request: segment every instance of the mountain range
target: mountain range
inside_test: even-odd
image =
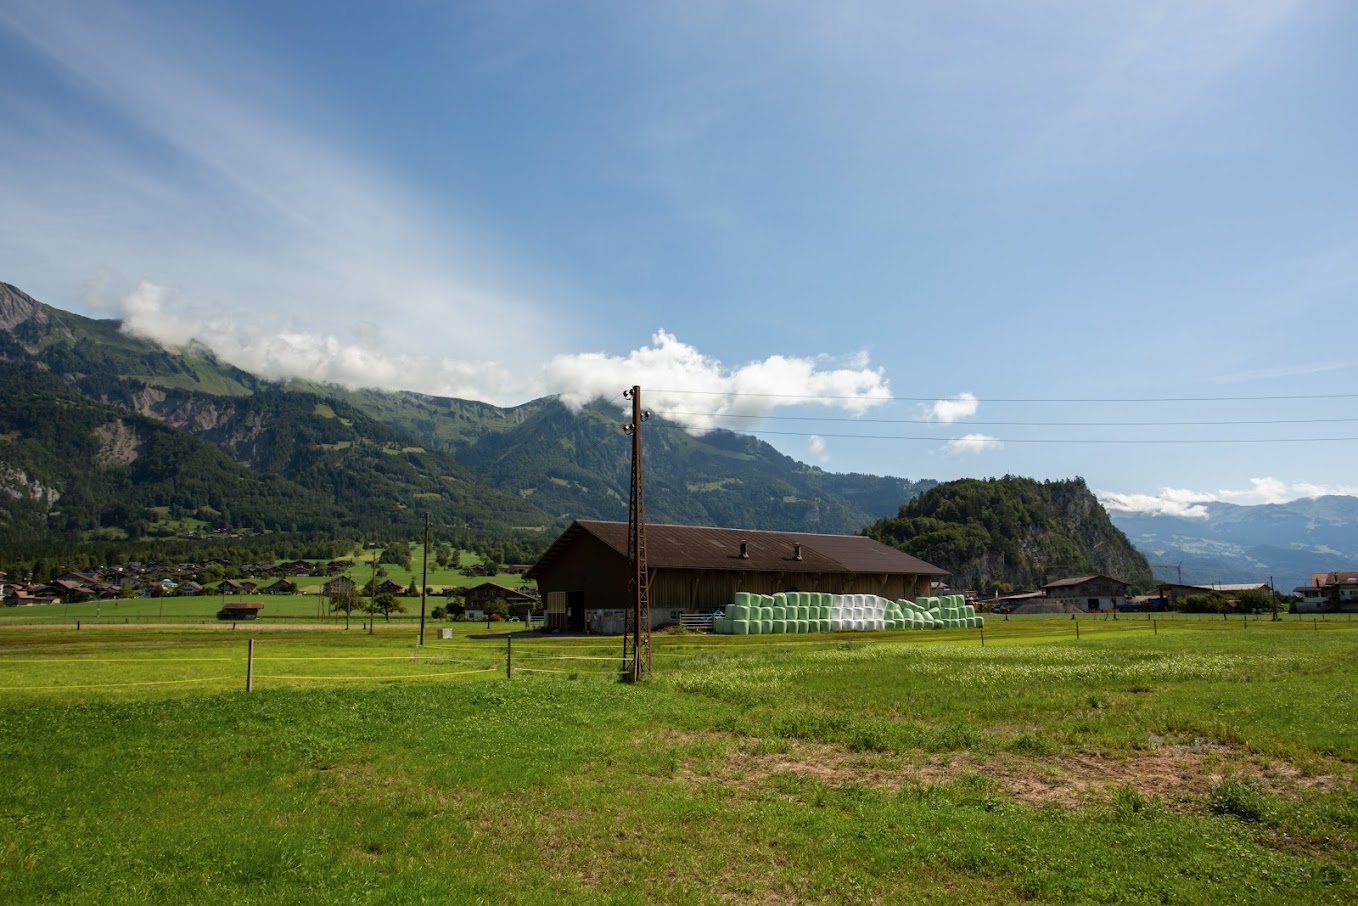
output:
[[[231,366],[197,343],[173,350],[124,332],[119,321],[92,319],[45,305],[10,284],[0,283],[0,537],[7,542],[114,540],[214,532],[281,532],[315,536],[418,537],[427,511],[438,538],[466,546],[495,540],[509,559],[532,556],[574,518],[626,519],[630,477],[630,447],[621,410],[598,401],[575,411],[552,396],[512,407],[405,392],[351,390],[299,381],[271,383]],[[650,521],[830,533],[858,532],[875,521],[900,517],[902,507],[939,483],[931,480],[830,472],[794,460],[754,437],[720,430],[697,437],[660,418],[645,423],[646,508]],[[1112,522],[1144,552],[1157,577],[1201,583],[1276,579],[1280,588],[1303,582],[1310,573],[1358,564],[1358,498],[1330,497],[1269,506],[1206,505],[1206,519],[1112,513]],[[1001,575],[991,566],[977,566],[977,576]]]
[[[1284,503],[1244,506],[1221,502],[1202,503],[1203,516],[1150,515],[1111,511],[1112,521],[1148,558],[1158,579],[1203,585],[1273,580],[1277,589],[1288,592],[1307,581],[1311,573],[1353,568],[1358,562],[1358,498],[1346,496],[1323,496]]]
[[[514,537],[522,552],[540,548],[574,518],[626,519],[630,482],[630,448],[621,413],[598,401],[575,412],[551,397],[508,408],[406,392],[353,391],[301,382],[269,383],[218,360],[206,347],[167,349],[123,332],[118,321],[90,319],[42,304],[15,287],[0,283],[0,379],[7,390],[0,402],[0,528],[10,540],[122,538],[200,531],[351,532],[365,536],[410,537],[419,534],[426,510],[439,536],[463,544]],[[697,438],[659,418],[645,423],[646,512],[652,521],[837,533],[854,532],[936,482],[830,472],[792,460],[754,437],[718,430]]]

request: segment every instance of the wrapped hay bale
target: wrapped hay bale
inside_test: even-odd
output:
[[[733,603],[738,606],[750,606],[755,596],[747,592],[735,592]]]
[[[737,635],[749,635],[751,623],[747,620],[735,620],[731,622],[730,634]]]

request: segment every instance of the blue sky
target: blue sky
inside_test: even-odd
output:
[[[573,401],[640,383],[650,407],[694,426],[756,431],[789,455],[831,469],[938,478],[1011,474],[1084,478],[1114,506],[1184,512],[1203,499],[1260,502],[1333,491],[1358,494],[1358,369],[1347,340],[1358,323],[1358,6],[1339,0],[909,2],[455,3],[0,2],[0,278],[59,308],[127,320],[129,328],[172,344],[197,338],[249,370],[515,403],[553,392]]]

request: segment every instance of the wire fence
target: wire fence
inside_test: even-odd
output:
[[[133,689],[217,684],[254,691],[296,684],[426,681],[474,681],[530,675],[580,677],[618,677],[625,673],[631,654],[620,637],[570,637],[517,633],[499,638],[416,644],[410,653],[321,655],[286,653],[287,641],[250,639],[230,642],[231,654],[193,656],[152,654],[131,657],[114,641],[112,650],[92,641],[81,652],[63,656],[10,654],[0,657],[0,693]],[[717,635],[690,633],[653,636],[649,653],[652,672],[677,671],[693,660],[738,659],[791,652],[937,642],[980,645],[1032,641],[1077,643],[1119,636],[1219,630],[1340,631],[1358,627],[1350,614],[1279,615],[1216,614],[1116,614],[990,615],[980,629],[906,630],[824,633],[790,637]],[[271,653],[281,645],[285,653]]]

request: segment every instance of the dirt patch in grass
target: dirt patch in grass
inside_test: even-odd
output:
[[[805,777],[833,787],[851,784],[894,791],[912,785],[935,785],[953,782],[972,774],[994,780],[1000,792],[1020,802],[1037,807],[1054,805],[1069,809],[1110,801],[1119,790],[1128,789],[1181,810],[1198,810],[1213,784],[1227,778],[1246,780],[1279,795],[1293,797],[1308,789],[1328,790],[1347,782],[1340,774],[1305,771],[1280,759],[1252,754],[1237,747],[1205,744],[1165,745],[1129,754],[1084,753],[1043,756],[1008,754],[978,756],[969,752],[908,756],[857,752],[835,745],[797,740],[726,737],[725,756],[713,759],[711,750],[719,735],[675,734],[667,744],[699,754],[678,757],[678,777],[696,783],[757,780],[782,775]]]

